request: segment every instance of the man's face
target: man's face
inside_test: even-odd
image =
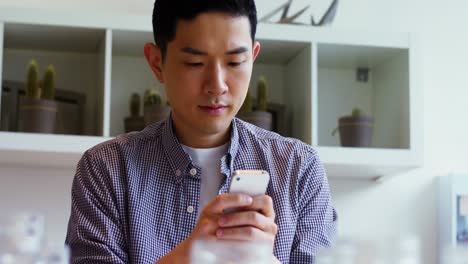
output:
[[[191,21],[180,21],[177,25],[175,39],[168,43],[165,62],[161,61],[159,49],[153,46],[153,59],[148,58],[148,52],[145,46],[145,52],[152,68],[161,83],[165,85],[166,91],[172,110],[172,115],[175,127],[182,133],[189,134],[195,137],[209,137],[228,133],[231,121],[240,108],[245,98],[249,85],[254,60],[259,52],[260,46],[257,41],[252,45],[249,21],[247,17],[234,17],[218,12],[202,13]]]

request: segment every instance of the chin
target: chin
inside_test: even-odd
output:
[[[225,132],[230,127],[232,119],[231,119],[224,121],[225,120],[213,121],[214,120],[209,121],[203,126],[202,130],[210,134],[214,134],[221,133]]]

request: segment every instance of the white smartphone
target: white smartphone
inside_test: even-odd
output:
[[[270,176],[268,172],[264,170],[237,170],[233,173],[232,177],[229,190],[230,193],[243,193],[252,196],[252,197],[265,194],[270,178]]]

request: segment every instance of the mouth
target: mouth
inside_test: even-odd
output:
[[[223,113],[227,110],[228,106],[227,105],[219,104],[212,104],[208,105],[200,105],[199,108],[203,111],[209,114],[214,115],[219,115]]]

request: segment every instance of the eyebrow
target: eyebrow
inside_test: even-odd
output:
[[[208,53],[191,47],[185,47],[180,50],[183,52],[188,53],[193,55],[206,56],[208,55]],[[245,47],[239,47],[237,48],[226,52],[227,55],[231,55],[243,53],[248,51],[249,50]]]

